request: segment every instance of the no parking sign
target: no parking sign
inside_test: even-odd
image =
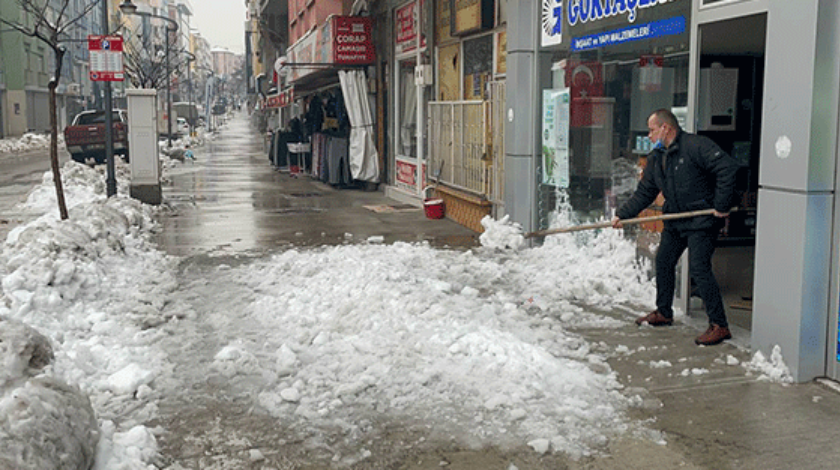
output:
[[[88,35],[88,45],[90,61],[90,81],[124,81],[124,75],[122,55],[123,51],[123,38],[118,35],[102,36],[104,35]]]

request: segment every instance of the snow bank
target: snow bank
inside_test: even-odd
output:
[[[518,445],[544,438],[552,450],[579,457],[599,451],[613,437],[634,427],[624,414],[632,401],[620,393],[621,386],[602,354],[596,354],[584,339],[569,331],[569,327],[587,325],[615,327],[625,323],[585,312],[569,300],[598,305],[617,298],[639,304],[653,299],[651,283],[639,280],[633,248],[619,237],[603,233],[595,244],[567,242],[517,252],[514,258],[501,257],[493,250],[466,253],[436,250],[425,245],[398,243],[391,245],[356,245],[301,251],[289,250],[266,261],[235,268],[223,267],[213,274],[214,285],[238,285],[254,299],[247,308],[222,308],[208,319],[217,331],[226,331],[234,338],[252,338],[260,331],[260,341],[235,340],[218,351],[212,368],[228,379],[234,375],[268,377],[257,401],[272,414],[285,420],[299,420],[302,427],[327,428],[346,425],[360,409],[423,421],[444,436],[454,436],[465,445]]]
[[[32,328],[22,323],[0,317],[0,393],[4,393],[7,388],[12,386],[18,381],[27,379],[35,376],[54,359],[53,349],[48,339]]]
[[[0,154],[13,153],[20,153],[48,147],[50,142],[50,136],[45,134],[27,133],[18,138],[12,138],[0,139]],[[63,136],[60,132],[58,138],[58,145],[63,147],[64,143]]]
[[[793,381],[790,371],[783,359],[780,345],[774,345],[769,361],[761,351],[757,351],[749,362],[742,364],[746,369],[752,373],[758,374],[758,380],[780,383],[792,383]]]
[[[510,249],[518,249],[525,244],[525,239],[523,234],[521,225],[511,222],[508,215],[497,221],[486,215],[480,222],[485,231],[479,236],[479,240],[482,246],[491,248]]]
[[[232,268],[220,268],[205,284],[208,306],[201,318],[228,334],[230,341],[216,352],[209,372],[230,378],[246,375],[260,377],[262,385],[254,394],[256,401],[275,416],[309,429],[348,428],[348,433],[359,437],[358,413],[373,413],[428,423],[443,436],[453,436],[466,445],[520,445],[545,439],[549,449],[578,457],[598,452],[613,437],[635,427],[624,413],[632,404],[603,356],[569,328],[582,326],[617,327],[623,322],[587,312],[578,305],[646,304],[654,298],[652,285],[643,275],[632,245],[613,230],[595,234],[551,237],[542,247],[516,251],[483,250],[460,252],[437,250],[426,245],[370,243],[283,253],[267,260]],[[156,452],[155,435],[141,424],[156,414],[155,396],[178,392],[166,352],[159,349],[161,334],[155,327],[176,315],[193,315],[178,295],[174,263],[147,242],[156,229],[151,208],[122,197],[105,199],[102,172],[71,162],[63,171],[72,218],[65,222],[56,217],[51,176],[32,192],[24,207],[48,214],[9,233],[0,261],[3,292],[10,306],[1,312],[39,329],[56,344],[54,374],[88,393],[101,421],[96,469],[147,464]],[[496,243],[511,246],[520,229],[507,227]],[[203,342],[195,335],[182,341]]]
[[[544,246],[515,254],[520,268],[512,271],[510,275],[515,277],[518,284],[531,293],[545,299],[586,304],[590,306],[608,309],[617,304],[633,305],[643,309],[652,308],[655,297],[655,287],[646,274],[650,268],[647,261],[637,259],[634,241],[625,239],[621,230],[605,230],[594,232],[581,232],[555,235],[546,238]]]
[[[24,382],[7,390],[0,398],[0,468],[20,470],[62,469],[75,470],[88,470],[92,465],[99,434],[95,415],[88,398],[75,387],[69,386],[55,379],[44,377],[39,377]]]
[[[98,427],[90,401],[78,388],[70,386],[42,373],[54,358],[53,351],[48,339],[32,328],[20,322],[0,317],[0,415],[0,468],[23,470],[38,470],[46,468],[64,468],[70,470],[88,470],[93,462],[94,452],[99,436]]]
[[[0,314],[24,322],[47,336],[55,348],[55,360],[48,372],[57,380],[78,385],[84,394],[89,395],[102,429],[97,455],[96,469],[145,468],[156,451],[154,440],[143,434],[141,442],[132,442],[131,437],[142,434],[131,429],[155,414],[156,409],[147,392],[143,401],[136,392],[138,387],[155,387],[154,378],[170,368],[166,354],[153,346],[161,333],[147,327],[166,321],[165,306],[178,286],[174,278],[174,262],[158,251],[148,240],[158,227],[153,221],[154,209],[121,196],[104,198],[104,177],[101,171],[71,162],[62,171],[70,214],[70,220],[58,220],[51,174],[45,175],[43,184],[32,191],[22,209],[33,213],[48,211],[44,215],[11,231],[0,253],[0,270],[5,308],[0,302]],[[0,412],[14,426],[27,417]],[[105,423],[121,423],[105,431]],[[121,456],[117,466],[112,458],[115,454]],[[43,400],[58,399],[44,394]],[[60,399],[51,406],[60,407]]]
[[[81,163],[69,161],[60,170],[65,197],[68,208],[106,199],[106,169],[104,165],[99,165],[93,168]],[[34,214],[48,214],[57,220],[59,215],[55,188],[52,171],[44,172],[41,184],[34,187],[22,205],[23,209]],[[120,159],[115,159],[115,170],[118,194],[128,194],[130,168]]]

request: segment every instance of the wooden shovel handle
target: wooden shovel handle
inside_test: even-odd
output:
[[[712,215],[714,212],[714,208],[694,211],[678,213],[663,214],[656,216],[640,217],[621,220],[622,225],[636,224],[664,220],[669,220],[687,218],[705,215]],[[546,229],[528,233],[524,235],[525,239],[536,237],[562,233],[566,233],[611,227],[613,222],[607,221],[605,222],[590,224],[586,224],[562,228]],[[738,209],[734,208],[729,212],[734,212]]]

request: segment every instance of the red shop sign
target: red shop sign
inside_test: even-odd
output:
[[[418,1],[413,1],[395,10],[395,19],[396,53],[398,54],[407,52],[416,49],[416,43],[419,26],[419,13],[417,5]],[[421,35],[421,48],[426,46],[425,37]],[[421,10],[425,1],[420,0]]]
[[[375,52],[372,40],[372,19],[368,17],[344,17],[333,17],[332,38],[333,63],[347,65],[360,65],[373,63],[375,59]]]
[[[283,108],[289,106],[294,100],[294,87],[286,89],[279,93],[275,95],[267,96],[264,103],[264,108]]]

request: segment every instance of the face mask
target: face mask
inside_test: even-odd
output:
[[[665,145],[662,139],[659,139],[654,143],[653,148],[654,149],[661,149],[665,148]]]

